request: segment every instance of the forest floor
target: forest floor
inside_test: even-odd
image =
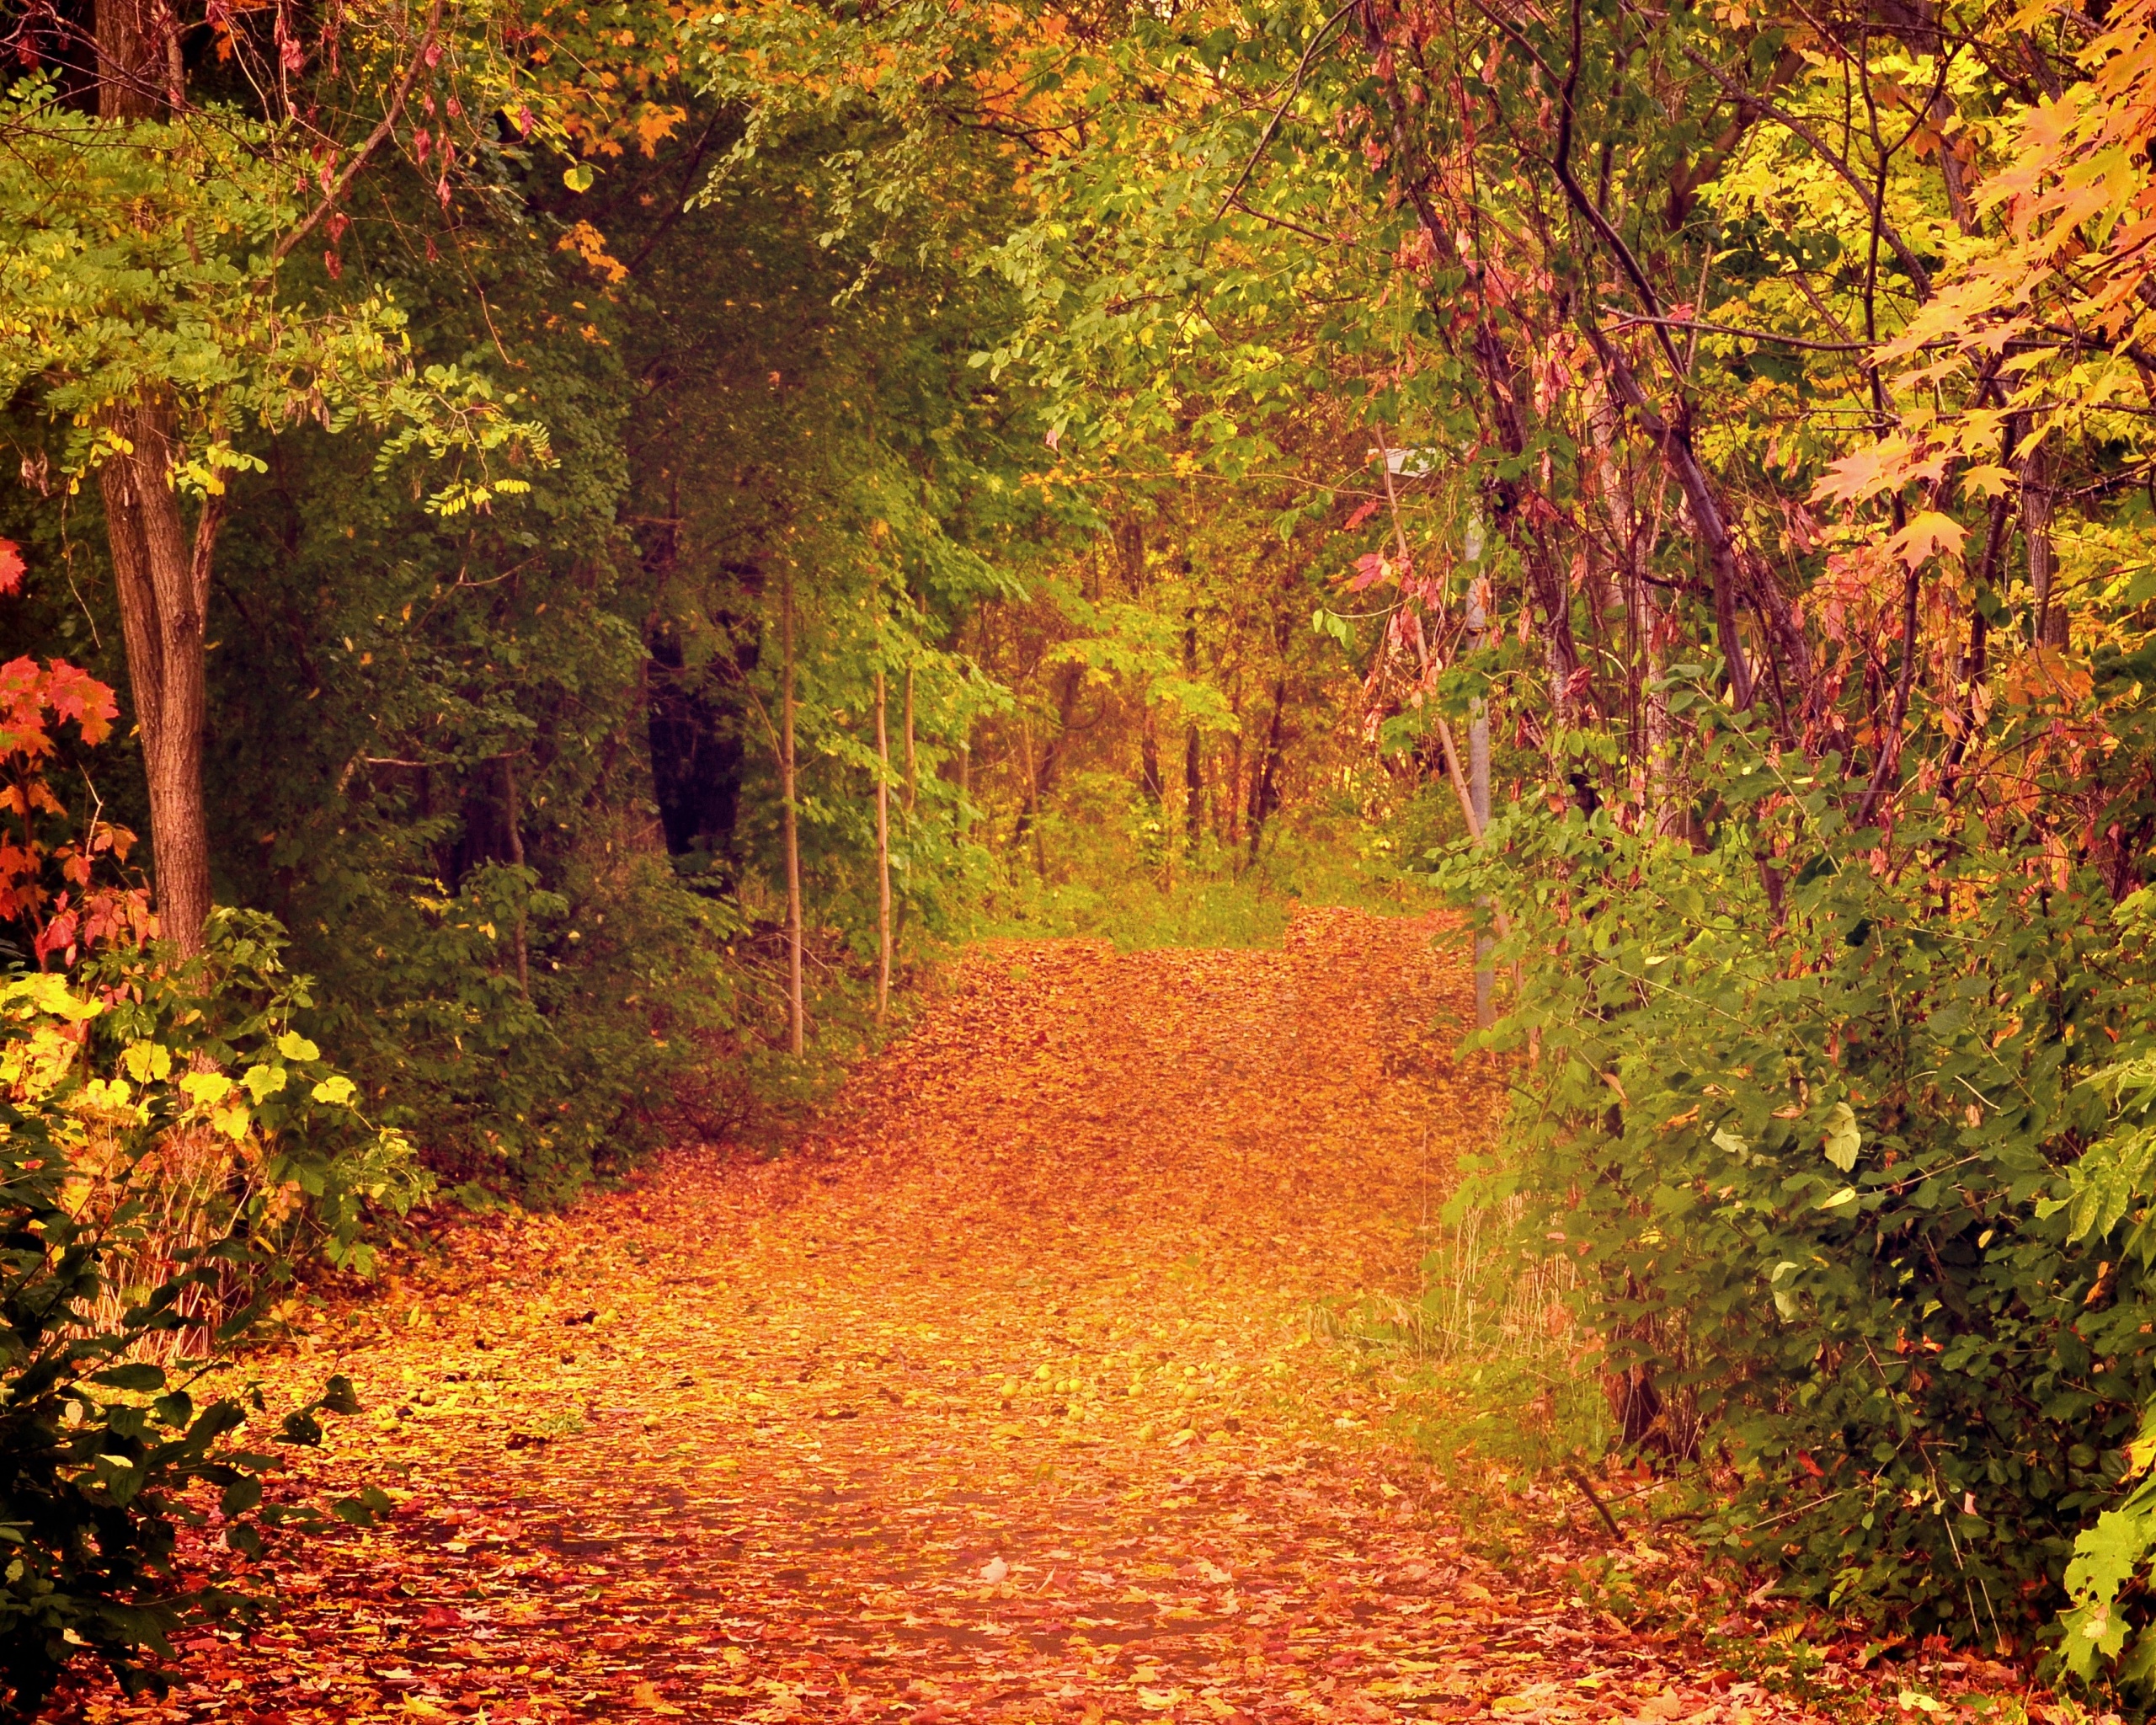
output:
[[[1608,1539],[1578,1499],[1408,1435],[1401,1384],[1312,1322],[1321,1300],[1412,1294],[1454,1152],[1486,1140],[1497,1095],[1483,1069],[1452,1061],[1467,980],[1423,921],[1308,911],[1277,951],[1116,951],[1106,943],[1027,943],[974,949],[914,1031],[857,1074],[814,1140],[776,1161],[684,1149],[563,1216],[471,1220],[375,1297],[323,1315],[279,1357],[253,1362],[272,1411],[346,1371],[363,1404],[295,1470],[308,1492],[386,1487],[398,1511],[372,1528],[286,1546],[253,1573],[286,1608],[254,1631],[195,1637],[168,1699],[129,1702],[93,1685],[55,1717],[305,1722],[360,1718],[1020,1721],[1752,1721],[2023,1713],[1993,1667],[1823,1664],[1627,1505],[1625,1541]]]

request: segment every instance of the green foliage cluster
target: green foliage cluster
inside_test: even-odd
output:
[[[2156,1381],[2156,1303],[2127,1264],[2140,1215],[2089,1183],[2114,1125],[2118,1072],[2150,1047],[2156,956],[2144,898],[2116,907],[2094,874],[2064,869],[2030,830],[2018,845],[1945,797],[1906,802],[1892,831],[1851,824],[1849,790],[1832,766],[1794,771],[1748,723],[1723,715],[1700,766],[1715,799],[1699,843],[1634,831],[1556,793],[1501,814],[1486,851],[1448,862],[1445,878],[1498,904],[1512,921],[1496,961],[1524,960],[1521,996],[1486,1044],[1508,1060],[1518,1162],[1484,1178],[1524,1194],[1556,1250],[1572,1260],[1613,1382],[1645,1396],[1625,1437],[1672,1458],[1706,1461],[1719,1492],[1702,1533],[1738,1560],[1783,1565],[1790,1588],[1833,1608],[2025,1646],[2051,1616],[2079,1534],[2147,1461],[2133,1444]]]

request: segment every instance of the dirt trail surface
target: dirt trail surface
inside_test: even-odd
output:
[[[1313,1299],[1408,1287],[1453,1150],[1486,1135],[1494,1093],[1448,1056],[1470,997],[1429,925],[1320,911],[1297,917],[1281,952],[1147,952],[1065,942],[979,950],[916,1031],[858,1076],[819,1141],[777,1162],[682,1151],[567,1215],[464,1229],[446,1264],[345,1315],[269,1370],[271,1409],[345,1370],[363,1402],[302,1470],[312,1491],[387,1486],[398,1511],[374,1529],[289,1547],[267,1565],[289,1611],[257,1631],[189,1642],[182,1685],[163,1703],[77,1694],[69,1717],[313,1722],[352,1718],[1024,1721],[1764,1720],[1802,1716],[1672,1637],[1640,1637],[1574,1601],[1549,1524],[1508,1556],[1462,1534],[1459,1502],[1394,1438],[1380,1385],[1310,1327]]]

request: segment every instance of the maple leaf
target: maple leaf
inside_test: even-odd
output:
[[[1888,541],[1887,549],[1909,569],[1915,569],[1940,554],[1958,561],[1967,537],[1966,529],[1951,517],[1935,510],[1924,510],[1913,516],[1908,524]]]
[[[1816,483],[1812,495],[1814,501],[1840,501],[1854,505],[1896,490],[1910,483],[1937,478],[1943,475],[1949,456],[1944,451],[1927,451],[1898,434],[1860,449],[1830,463],[1825,474]]]
[[[45,697],[57,718],[76,721],[86,742],[95,743],[105,739],[118,710],[115,695],[111,687],[63,660],[52,662],[45,676]]]
[[[13,542],[0,537],[0,596],[13,595],[20,589],[26,566],[18,545]]]

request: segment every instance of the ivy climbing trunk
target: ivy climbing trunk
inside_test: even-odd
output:
[[[161,931],[186,956],[200,953],[211,905],[210,860],[202,777],[205,706],[205,622],[211,555],[222,510],[216,499],[204,502],[191,534],[183,519],[173,475],[177,456],[177,417],[169,398],[157,394],[114,402],[99,416],[110,447],[98,471],[127,658],[131,694],[141,742],[150,810],[153,881]],[[160,117],[179,98],[178,62],[167,10],[151,0],[98,0],[95,16],[100,118],[116,126]]]

